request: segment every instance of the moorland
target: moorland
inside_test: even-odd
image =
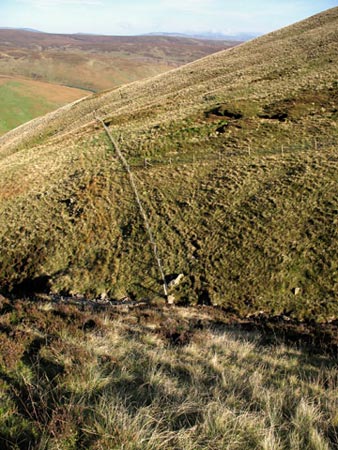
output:
[[[33,79],[65,85],[76,88],[97,91],[116,87],[126,83],[150,77],[224,49],[237,45],[237,41],[216,41],[165,36],[108,36],[77,34],[69,35],[45,33],[19,30],[0,30],[0,73],[15,76],[23,76]]]
[[[97,116],[106,123],[132,168],[144,207],[148,215],[167,277],[181,272],[185,278],[175,293],[177,303],[204,303],[231,308],[242,314],[284,314],[298,319],[333,320],[337,317],[337,254],[336,250],[337,174],[336,154],[337,130],[337,8],[320,15],[231,49],[207,57],[161,75],[90,96],[46,115],[8,133],[0,139],[0,174],[2,269],[0,287],[10,292],[45,279],[45,289],[70,294],[140,298],[157,296],[160,284],[147,234],[128,178]]]
[[[53,34],[15,29],[0,29],[0,92],[1,100],[0,123],[0,135],[34,118],[56,109],[61,106],[100,90],[116,87],[129,82],[153,76],[215,52],[238,44],[238,42],[224,41],[209,41],[190,38],[138,36],[130,37],[85,35],[81,34],[69,35]]]
[[[63,449],[193,450],[200,449],[328,450],[338,448],[338,378],[337,363],[338,309],[337,299],[338,125],[338,7],[231,49],[222,51],[159,75],[85,97],[0,136],[0,318],[0,442],[4,449]],[[181,283],[170,290],[172,306],[163,298],[162,282],[145,222],[135,198],[135,189],[148,221],[167,282],[182,274]]]

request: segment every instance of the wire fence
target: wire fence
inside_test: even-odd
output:
[[[303,152],[309,150],[318,151],[329,148],[338,146],[338,139],[333,138],[326,140],[318,140],[316,139],[299,144],[289,145],[280,145],[270,149],[262,148],[256,148],[249,146],[245,148],[236,148],[222,149],[216,152],[208,152],[207,156],[204,152],[190,152],[173,154],[163,157],[130,157],[128,163],[131,169],[139,169],[150,168],[154,166],[174,166],[186,164],[190,164],[217,161],[222,161],[228,158],[251,156],[258,156],[289,155],[299,152]],[[333,154],[332,159],[338,160]]]
[[[135,198],[137,204],[144,223],[145,228],[147,232],[152,249],[153,255],[160,275],[163,283],[163,289],[165,298],[169,301],[168,292],[168,287],[165,276],[161,260],[159,254],[157,244],[149,222],[147,214],[144,208],[138,192],[138,189],[135,182],[130,166],[123,155],[121,151],[119,146],[110,132],[109,128],[106,125],[102,119],[95,117],[102,125],[122,165],[128,174],[130,184],[133,190]]]
[[[134,193],[135,199],[147,233],[157,268],[162,280],[164,295],[168,303],[172,303],[173,299],[173,295],[168,296],[168,286],[161,259],[158,250],[157,244],[146,211],[143,206],[132,172],[136,169],[143,168],[141,169],[149,168],[153,166],[164,166],[201,163],[211,161],[221,161],[230,157],[241,157],[245,156],[250,157],[252,154],[265,156],[278,154],[281,155],[294,153],[298,151],[303,151],[312,150],[317,151],[337,146],[338,139],[319,140],[307,141],[300,145],[282,145],[273,149],[252,149],[250,145],[245,149],[225,149],[206,155],[201,152],[196,152],[182,153],[174,155],[169,155],[165,158],[131,158],[127,161],[120,148],[119,144],[112,135],[108,127],[102,119],[95,116],[96,120],[102,125],[112,145],[121,164],[119,171],[123,171],[128,175],[130,184]],[[338,156],[332,155],[338,162]]]

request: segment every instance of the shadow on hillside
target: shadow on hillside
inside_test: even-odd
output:
[[[42,275],[34,278],[28,277],[19,283],[13,285],[11,290],[11,294],[15,297],[25,296],[30,296],[35,294],[44,293],[50,293],[50,283],[51,277],[47,275]]]

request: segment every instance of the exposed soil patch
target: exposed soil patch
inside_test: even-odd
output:
[[[263,114],[259,116],[262,118],[274,120],[277,120],[281,122],[285,122],[288,117],[288,113],[286,112],[276,112],[278,113],[267,114]]]
[[[297,121],[303,117],[316,115],[316,114],[332,116],[337,111],[337,101],[338,99],[337,90],[333,87],[328,89],[315,92],[303,90],[297,97],[284,99],[265,106],[263,113],[258,115],[261,118],[281,121],[284,122],[288,119],[292,121]]]
[[[13,292],[17,295],[29,294],[48,292],[50,289],[50,277],[46,275],[43,275],[32,279],[28,278],[17,285],[13,288]]]
[[[210,110],[204,113],[207,118],[221,118],[236,119],[240,119],[244,116],[243,115],[240,111],[226,104],[219,104]]]

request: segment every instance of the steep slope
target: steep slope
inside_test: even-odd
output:
[[[208,57],[163,75],[86,98],[10,132],[0,139],[1,256],[1,289],[48,289],[73,293],[108,294],[116,299],[126,295],[140,297],[158,297],[161,288],[143,224],[128,179],[95,115],[102,117],[109,126],[131,166],[154,233],[167,275],[184,272],[184,281],[175,293],[177,301],[221,304],[241,313],[283,314],[322,321],[337,318],[337,256],[336,252],[337,222],[337,127],[338,7],[307,20],[237,47]],[[145,157],[153,164],[144,167]]]

